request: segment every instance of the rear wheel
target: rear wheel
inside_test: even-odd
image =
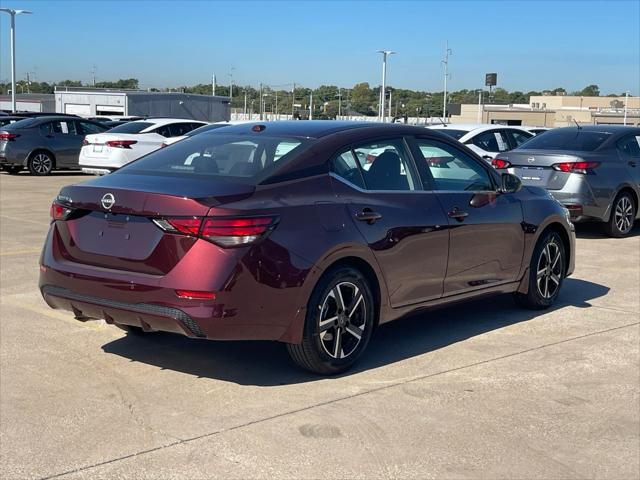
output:
[[[636,205],[630,193],[626,192],[622,192],[617,196],[612,205],[612,209],[609,221],[605,225],[605,229],[608,235],[618,238],[623,237],[629,234],[633,227],[636,214]]]
[[[18,165],[13,165],[9,166],[5,166],[4,169],[7,173],[11,175],[15,175],[19,173],[23,168],[22,166]]]
[[[340,267],[325,274],[316,286],[309,300],[301,344],[288,344],[287,348],[290,356],[297,365],[312,372],[322,374],[335,374],[345,371],[354,364],[364,351],[370,339],[374,325],[375,309],[374,299],[368,281],[358,270],[348,267]]]
[[[42,176],[49,175],[53,169],[54,163],[53,157],[50,153],[43,151],[37,151],[32,154],[29,158],[28,162],[28,166],[29,170],[32,175]]]
[[[526,308],[539,310],[548,308],[554,302],[558,295],[565,275],[565,251],[564,244],[559,234],[553,230],[543,234],[536,245],[530,262],[529,275],[529,285],[527,294],[516,292],[515,297],[517,303]]]

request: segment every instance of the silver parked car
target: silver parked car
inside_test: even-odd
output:
[[[544,187],[569,210],[573,222],[592,221],[604,222],[607,233],[614,237],[622,237],[629,234],[638,215],[638,205],[640,194],[640,127],[627,126],[591,125],[550,130],[529,140],[521,147],[497,156],[491,164],[497,169],[508,171],[519,176],[524,184]]]
[[[53,169],[79,169],[78,161],[79,155],[85,135],[104,132],[109,128],[98,122],[67,116],[44,116],[24,119],[0,128],[0,166],[10,174],[15,174],[26,168],[34,175],[48,175]]]

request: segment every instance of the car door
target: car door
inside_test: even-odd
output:
[[[509,144],[506,136],[501,129],[495,129],[481,131],[464,142],[468,147],[488,162],[491,162],[499,153],[510,150]]]
[[[332,162],[332,184],[336,195],[346,204],[353,221],[375,257],[384,275],[392,307],[403,306],[441,297],[446,269],[448,246],[447,220],[436,196],[433,192],[424,191],[405,142],[402,137],[350,146],[335,156]],[[364,170],[361,159],[373,151],[379,152],[368,170]]]
[[[454,295],[516,280],[520,271],[524,248],[523,214],[521,203],[515,195],[498,193],[495,178],[490,166],[456,146],[442,141],[429,138],[415,138],[413,141],[415,156],[419,158],[418,167],[425,180],[425,186],[435,191],[447,216],[450,235],[447,273],[444,284],[444,296]]]
[[[78,131],[75,121],[71,120],[56,120],[41,126],[41,131],[45,130],[45,136],[52,151],[56,158],[56,166],[60,168],[66,168],[78,165],[78,159],[84,137]]]
[[[617,148],[619,155],[626,166],[627,171],[634,184],[635,188],[640,191],[640,134],[633,134],[622,138],[621,140],[617,142]]]

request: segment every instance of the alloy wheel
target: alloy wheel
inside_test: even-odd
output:
[[[340,359],[349,357],[356,349],[363,337],[366,326],[366,320],[367,308],[363,294],[355,284],[350,282],[342,282],[335,285],[325,297],[320,311],[318,327],[320,342],[325,353],[333,358]]]
[[[614,213],[616,226],[621,233],[625,234],[631,229],[634,219],[633,205],[631,200],[628,196],[624,195],[616,202]]]
[[[543,298],[548,299],[552,298],[557,292],[561,283],[563,265],[562,262],[562,250],[555,240],[551,240],[542,251],[539,257],[537,266],[536,281],[538,292]]]
[[[47,154],[43,153],[38,153],[32,157],[31,162],[31,167],[33,172],[40,175],[49,173],[52,168],[52,160]]]

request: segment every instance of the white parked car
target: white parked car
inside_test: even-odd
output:
[[[450,136],[464,144],[483,158],[490,163],[499,153],[511,150],[521,145],[535,135],[522,127],[501,125],[473,124],[447,124],[445,125],[436,125],[428,127]]]
[[[182,136],[168,138],[163,142],[162,147],[168,146],[172,144],[203,132],[215,130],[226,126],[242,124],[249,123],[257,123],[254,121],[247,121],[241,120],[239,121],[225,121],[208,124],[193,130],[189,132]]]
[[[183,136],[190,131],[208,124],[204,122],[182,119],[160,118],[155,118],[129,122],[118,126],[104,133],[94,134],[86,136],[80,153],[79,164],[83,172],[97,174],[106,174],[144,155],[160,148],[165,140],[169,138]]]
[[[535,135],[538,135],[545,132],[549,130],[551,130],[552,129],[548,127],[532,126],[524,126],[521,128],[523,128],[532,133]]]

